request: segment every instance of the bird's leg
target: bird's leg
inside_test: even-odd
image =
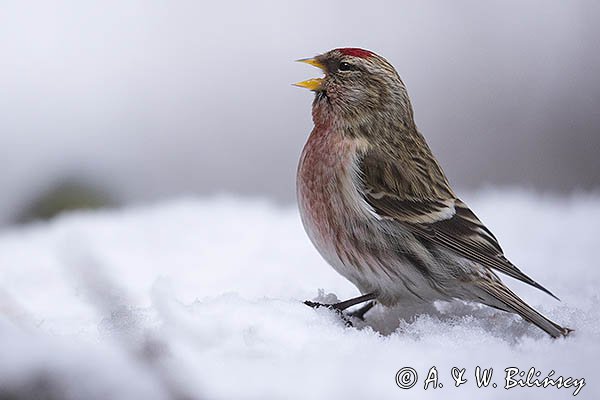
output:
[[[370,310],[376,305],[376,301],[369,301],[369,302],[359,308],[358,309],[347,314],[350,318],[351,317],[357,318],[364,322],[365,317],[364,317],[366,313]]]
[[[376,298],[376,293],[370,293],[363,295],[347,300],[332,304],[326,304],[310,301],[306,301],[303,303],[310,307],[315,308],[322,307],[326,307],[330,309],[338,311],[342,311],[348,308],[361,303],[372,300]]]
[[[338,313],[348,327],[352,327],[353,325],[348,316],[344,314],[343,311],[348,308],[361,303],[372,300],[376,298],[376,293],[369,293],[364,295],[363,295],[347,300],[332,304],[325,304],[317,302],[310,301],[306,301],[303,303],[312,308],[326,307]],[[362,319],[362,318],[367,311],[372,308],[375,303],[374,301],[372,305],[368,304],[355,312],[360,315],[357,317]],[[352,313],[348,315],[353,316]]]

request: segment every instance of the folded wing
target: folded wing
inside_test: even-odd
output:
[[[496,270],[539,289],[556,298],[551,292],[526,275],[506,258],[496,238],[464,203],[454,195],[437,163],[420,165],[420,159],[408,160],[416,164],[404,169],[402,165],[391,164],[388,157],[375,151],[368,151],[361,159],[357,167],[361,185],[358,189],[365,200],[381,218],[392,219],[414,234],[446,248],[465,258],[478,263],[483,266]],[[412,171],[413,175],[408,176],[406,171]]]

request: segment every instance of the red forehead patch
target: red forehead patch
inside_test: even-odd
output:
[[[374,55],[371,51],[359,48],[339,48],[338,51],[345,55],[350,56],[362,58],[368,58]]]

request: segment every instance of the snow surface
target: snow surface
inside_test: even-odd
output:
[[[365,323],[349,329],[334,313],[324,309],[312,310],[301,303],[306,299],[336,300],[357,296],[357,290],[325,264],[306,237],[295,208],[279,208],[267,202],[226,198],[188,199],[139,208],[66,215],[50,222],[0,232],[0,396],[76,399],[235,399],[474,398],[517,398],[564,399],[572,397],[575,388],[503,388],[505,367],[536,368],[543,378],[554,369],[554,377],[586,378],[578,398],[599,398],[597,362],[600,358],[600,272],[595,254],[600,244],[600,195],[580,195],[559,199],[526,192],[487,191],[464,198],[497,236],[511,260],[561,298],[562,303],[513,280],[508,283],[528,301],[556,321],[577,330],[567,339],[555,340],[510,314],[471,304],[445,303],[423,310],[374,308]],[[410,366],[418,372],[419,381],[412,389],[400,389],[394,381],[397,370]],[[494,368],[493,380],[499,387],[476,388],[474,367]],[[443,388],[423,390],[424,379],[432,365],[436,367]],[[466,368],[468,382],[456,389],[449,371],[454,367]]]

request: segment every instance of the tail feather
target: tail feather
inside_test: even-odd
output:
[[[499,309],[517,314],[527,321],[535,325],[554,338],[563,337],[568,336],[573,330],[569,328],[563,327],[550,320],[528,305],[513,292],[504,285],[501,281],[491,282],[480,282],[479,286],[492,300],[488,305],[492,306]]]

